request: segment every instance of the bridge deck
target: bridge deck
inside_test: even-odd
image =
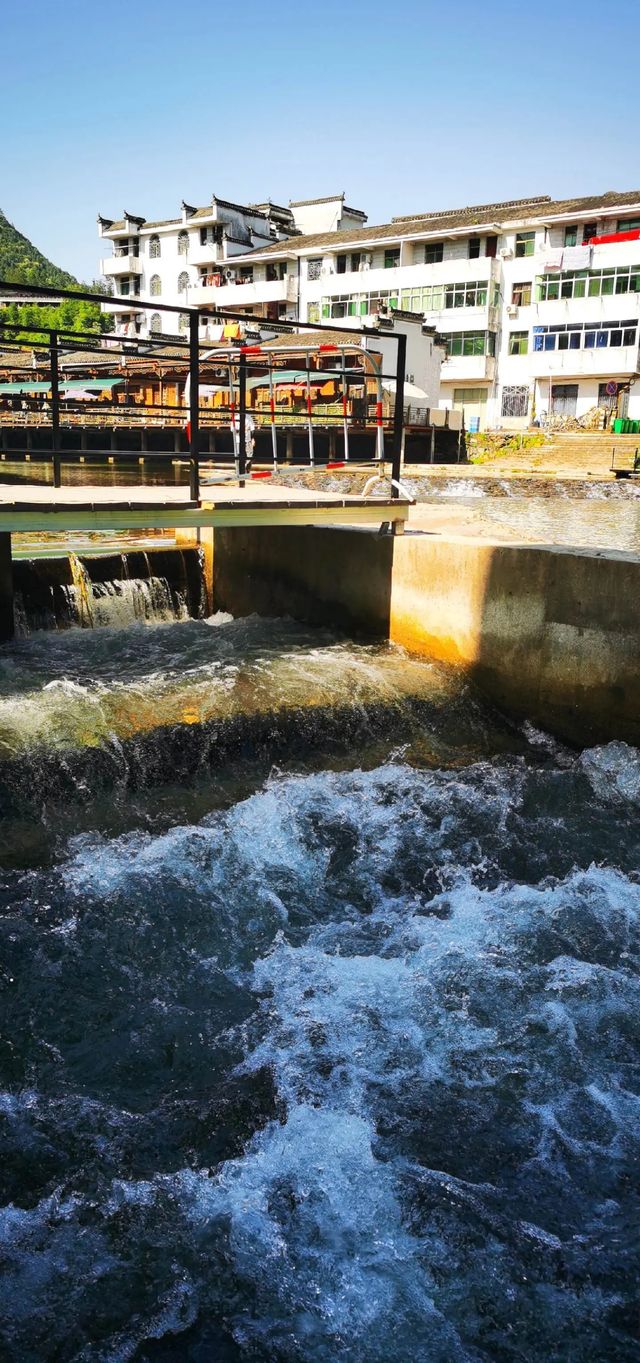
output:
[[[98,486],[64,487],[55,489],[48,485],[0,484],[0,532],[15,533],[76,530],[99,531],[199,527],[286,525],[378,525],[385,521],[406,521],[408,514],[408,502],[326,492],[319,495],[307,489],[260,485],[259,492],[254,481],[243,488],[229,485],[203,491],[200,502],[191,502],[184,488],[168,487],[131,488]]]

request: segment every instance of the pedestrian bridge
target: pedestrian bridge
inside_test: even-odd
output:
[[[9,534],[78,531],[105,531],[212,527],[358,525],[378,526],[385,522],[403,523],[408,515],[410,501],[386,496],[363,496],[280,486],[247,479],[245,485],[228,483],[202,488],[199,500],[192,500],[185,488],[164,486],[139,489],[87,485],[56,488],[46,485],[0,484],[0,532]]]

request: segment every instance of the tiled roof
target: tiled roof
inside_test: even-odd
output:
[[[323,197],[297,201],[289,201],[290,208],[308,206],[312,206],[318,204],[338,202],[344,202],[344,191],[342,193]]]
[[[272,255],[294,250],[298,252],[329,246],[336,248],[423,235],[435,236],[447,233],[455,228],[490,228],[532,220],[545,221],[558,216],[593,217],[621,206],[640,207],[640,189],[623,192],[610,191],[602,195],[560,200],[541,197],[535,200],[522,200],[443,211],[436,215],[423,214],[410,218],[395,219],[389,223],[374,226],[304,235],[299,237],[292,243],[285,241],[252,253]]]
[[[348,345],[354,348],[360,348],[362,344],[362,336],[353,335],[340,329],[328,330],[324,329],[319,331],[308,331],[277,335],[270,340],[262,342],[261,348],[269,350],[306,349],[328,344],[337,345]]]

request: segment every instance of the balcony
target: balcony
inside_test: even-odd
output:
[[[129,254],[123,255],[116,255],[106,258],[101,261],[101,273],[107,277],[118,277],[130,275],[142,275],[142,262],[139,257]]]
[[[223,261],[222,244],[211,241],[204,244],[190,240],[188,252],[183,258],[185,265],[200,266],[212,265],[217,268]]]
[[[495,374],[496,359],[492,356],[482,355],[471,355],[467,356],[453,356],[442,362],[441,375],[442,382],[453,382],[466,383],[492,381]]]
[[[342,273],[326,269],[317,280],[305,280],[305,289],[309,297],[314,300],[323,296],[385,292],[390,291],[394,293],[428,286],[476,281],[490,283],[498,279],[498,263],[494,258],[482,257],[478,259],[449,260],[432,264],[421,263],[387,268],[364,269]]]
[[[231,283],[218,286],[195,286],[189,290],[189,305],[209,305],[218,308],[239,308],[271,302],[296,302],[298,294],[297,279],[294,275],[278,281],[256,281],[251,283],[235,284]]]
[[[608,347],[573,350],[532,352],[528,357],[528,370],[531,375],[539,378],[560,376],[604,378],[614,376],[632,375],[638,372],[638,345],[625,347]]]

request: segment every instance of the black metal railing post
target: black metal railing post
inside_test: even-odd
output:
[[[61,487],[60,429],[60,404],[58,337],[56,330],[49,332],[50,350],[51,419],[52,450],[53,468],[53,484],[56,489]]]
[[[404,408],[404,390],[406,363],[407,337],[403,334],[397,334],[397,340],[398,344],[396,378],[396,385],[393,428],[392,461],[392,498],[399,498],[399,493],[398,485],[401,472]]]
[[[190,386],[189,432],[190,468],[190,496],[192,501],[199,501],[200,492],[199,479],[199,464],[200,444],[199,421],[199,316],[196,311],[189,314],[189,364]]]
[[[239,361],[239,465],[240,486],[244,486],[244,478],[246,470],[246,386],[247,372],[246,355],[241,350]]]

